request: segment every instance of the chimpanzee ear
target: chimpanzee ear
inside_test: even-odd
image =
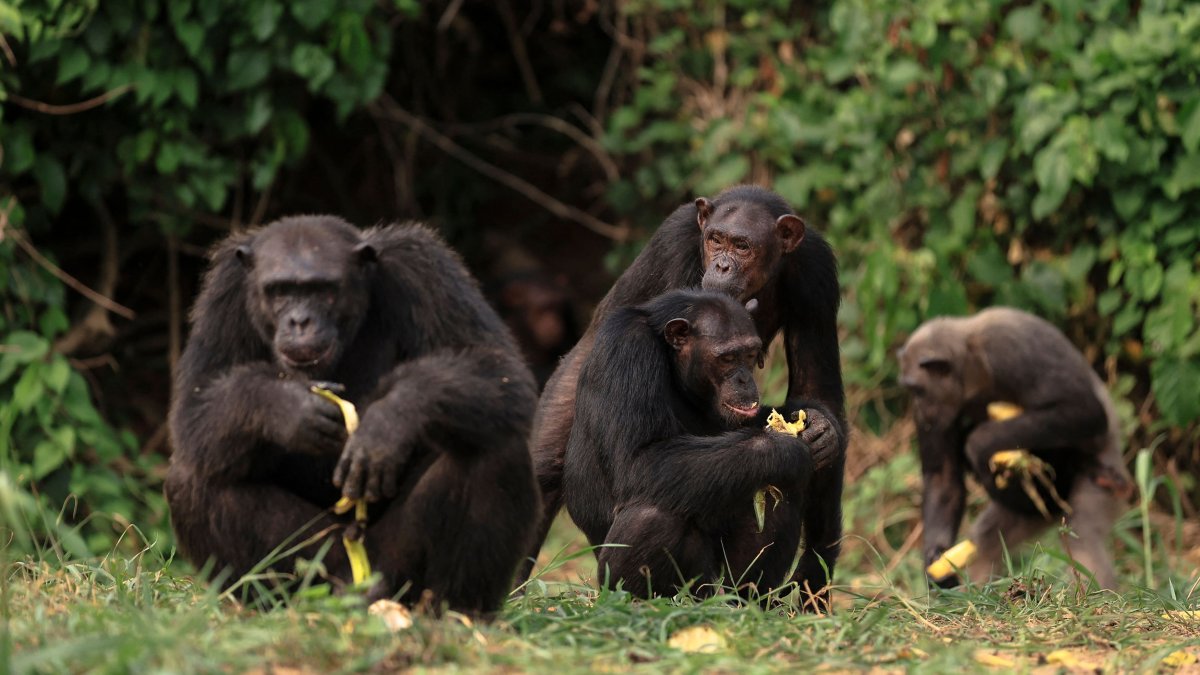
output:
[[[789,253],[797,248],[805,237],[806,225],[803,219],[793,214],[784,214],[776,220],[775,230],[782,249],[784,253]]]
[[[701,230],[703,230],[712,212],[712,205],[711,201],[704,197],[700,197],[695,200],[695,205],[697,209],[697,222]]]
[[[975,399],[992,390],[993,384],[992,372],[986,351],[979,335],[973,335],[967,338],[967,348],[962,369],[962,380],[964,396],[964,400]]]
[[[924,370],[935,376],[943,377],[949,375],[953,370],[952,364],[948,359],[938,356],[928,356],[920,359],[918,365]]]
[[[690,332],[690,324],[686,319],[680,318],[676,318],[669,321],[664,328],[664,336],[668,343],[677,350],[682,349],[686,344],[689,338]]]
[[[750,298],[745,304],[745,308],[748,312],[753,313],[758,309],[759,304],[756,298]]]
[[[253,253],[251,247],[248,245],[243,244],[235,248],[235,255],[239,262],[246,268],[253,268]]]
[[[376,248],[368,242],[361,242],[354,249],[354,253],[357,259],[361,263],[368,263],[375,262],[378,256]]]

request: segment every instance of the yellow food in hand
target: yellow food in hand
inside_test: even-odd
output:
[[[348,529],[348,535],[343,537],[343,543],[350,563],[353,581],[356,585],[370,578],[371,570],[364,542],[364,536],[367,517],[367,504],[365,500],[342,497],[333,507],[334,514],[346,514],[352,507],[355,511],[355,520],[359,526]],[[353,403],[338,396],[328,389],[314,385],[309,388],[314,393],[336,404],[341,411],[346,429],[348,434],[353,434],[358,427],[359,419],[356,408]],[[349,535],[352,530],[354,535]]]
[[[940,557],[928,566],[926,571],[931,578],[936,581],[944,580],[953,574],[956,568],[961,569],[966,567],[976,555],[977,547],[971,540],[964,540],[944,552]]]
[[[805,428],[806,412],[802,410],[796,412],[796,421],[788,423],[785,419],[777,410],[773,409],[767,419],[766,429],[770,429],[778,432],[796,436]]]
[[[332,402],[338,406],[342,413],[346,429],[348,434],[353,434],[357,428],[359,423],[359,417],[354,404],[341,398],[328,389],[314,385],[309,388],[312,392]]]
[[[997,401],[987,404],[987,413],[990,420],[997,421],[1003,421],[1017,417],[1023,413],[1023,407],[1010,402],[1001,401]]]

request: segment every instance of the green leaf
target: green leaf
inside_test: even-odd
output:
[[[64,390],[67,384],[72,371],[68,363],[65,358],[58,356],[51,361],[44,370],[43,377],[43,381],[51,390],[57,394],[61,394]]]
[[[1042,219],[1059,207],[1067,195],[1071,186],[1072,166],[1065,152],[1052,144],[1038,152],[1034,160],[1035,176],[1040,189],[1033,203],[1033,215],[1035,219]]]
[[[33,466],[32,470],[34,480],[40,480],[61,466],[66,459],[66,453],[61,446],[50,440],[42,440],[35,446],[33,456]]]
[[[270,1],[250,3],[250,17],[251,31],[256,40],[262,42],[270,38],[275,31],[284,9],[279,3]]]
[[[40,154],[34,163],[33,172],[40,186],[42,202],[52,214],[56,214],[60,212],[65,201],[66,195],[66,177],[62,165],[52,154]]]
[[[714,193],[726,187],[740,182],[748,172],[750,167],[749,159],[745,156],[740,154],[731,154],[719,162],[701,181],[698,186],[699,190],[704,193]]]
[[[336,6],[336,0],[296,0],[288,4],[295,20],[309,31],[313,31],[330,18]]]
[[[256,94],[250,100],[245,121],[247,133],[251,135],[257,135],[271,119],[272,115],[272,105],[268,93],[264,91]]]
[[[40,401],[44,391],[44,386],[41,376],[41,363],[36,362],[30,364],[18,380],[14,387],[11,402],[18,412],[27,413]]]
[[[984,144],[979,157],[979,168],[981,177],[988,181],[995,178],[1006,157],[1009,147],[1009,141],[1004,138],[996,138]]]
[[[198,100],[199,86],[198,78],[193,70],[187,68],[183,68],[175,71],[173,81],[176,94],[179,100],[189,109],[195,108]]]
[[[1181,359],[1163,358],[1155,360],[1151,367],[1151,385],[1159,408],[1165,420],[1173,426],[1184,427],[1200,418],[1200,396],[1196,395],[1196,383],[1200,381],[1200,361],[1193,359]]]
[[[86,50],[78,44],[68,42],[63,45],[58,62],[59,66],[56,80],[56,84],[61,85],[71,81],[86,72],[91,60]]]
[[[198,56],[203,45],[205,32],[203,27],[200,23],[184,21],[175,25],[176,36],[184,47],[188,55],[194,58]]]
[[[908,85],[921,79],[924,73],[922,69],[918,63],[912,60],[905,59],[897,62],[888,69],[885,78],[885,82],[893,89],[897,90],[905,88]]]
[[[1200,96],[1194,96],[1181,110],[1180,119],[1182,120],[1181,137],[1182,142],[1188,153],[1195,154],[1200,147]]]
[[[1176,161],[1174,169],[1170,177],[1163,185],[1163,192],[1173,200],[1177,199],[1185,192],[1200,187],[1200,154],[1189,154],[1181,157]]]
[[[291,63],[294,72],[308,81],[310,91],[315,91],[333,75],[335,68],[335,64],[332,58],[320,47],[310,44],[299,44],[294,49],[292,54]]]
[[[975,254],[968,257],[967,262],[967,270],[972,278],[991,287],[999,287],[1012,281],[1014,271],[994,241],[987,241]]]
[[[1011,10],[1005,20],[1005,26],[1008,32],[1020,43],[1032,42],[1042,31],[1043,22],[1042,17],[1042,8],[1040,3],[1036,3],[1030,6]]]
[[[31,128],[26,124],[6,124],[3,128],[3,155],[0,159],[3,169],[10,175],[17,175],[25,172],[34,164],[35,154]]]
[[[265,50],[257,49],[240,49],[231,53],[227,63],[228,87],[235,91],[253,87],[261,83],[269,74],[271,67],[269,55]]]

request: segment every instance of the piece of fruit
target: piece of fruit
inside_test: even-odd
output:
[[[340,515],[347,513],[353,508],[355,512],[355,525],[348,528],[342,540],[351,566],[352,577],[355,584],[361,583],[371,576],[371,569],[364,543],[367,515],[367,502],[363,499],[352,499],[343,496],[333,507],[333,512]],[[337,405],[341,411],[346,429],[348,434],[353,434],[358,427],[359,419],[356,408],[352,402],[343,399],[328,389],[314,384],[310,389],[313,393],[326,399]]]
[[[963,569],[971,562],[977,551],[976,545],[970,540],[963,540],[946,551],[937,559],[927,567],[927,574],[935,581],[941,581],[951,576],[958,569]]]
[[[1023,408],[1016,404],[1009,402],[1001,401],[997,401],[987,404],[987,413],[990,420],[997,421],[1004,421],[1018,416],[1023,413]]]
[[[754,509],[757,528],[757,532],[761,533],[765,527],[766,507],[766,497],[769,493],[774,500],[772,510],[777,507],[783,498],[783,494],[776,486],[768,485],[767,487],[756,492],[754,496]]]
[[[796,422],[787,422],[783,415],[773,408],[767,419],[767,424],[765,428],[795,436],[805,428],[806,412],[802,410],[795,412]]]

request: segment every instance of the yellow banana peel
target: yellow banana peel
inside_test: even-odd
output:
[[[347,513],[353,508],[355,512],[355,525],[347,529],[342,541],[350,563],[353,581],[356,585],[370,578],[371,569],[364,542],[367,517],[367,502],[363,499],[351,499],[343,496],[333,507],[333,512],[340,515]],[[359,424],[359,417],[353,403],[342,398],[325,388],[314,385],[309,389],[314,393],[336,404],[341,411],[346,429],[348,434],[354,434]]]
[[[806,415],[806,411],[800,410],[795,413],[796,418],[796,422],[787,422],[783,415],[773,408],[767,419],[767,424],[765,428],[794,436],[798,436],[799,432],[805,429]]]
[[[934,581],[941,581],[952,575],[956,569],[963,569],[972,561],[976,554],[978,548],[970,539],[962,541],[943,552],[941,556],[927,567],[927,573]]]
[[[795,413],[796,422],[787,422],[782,414],[773,408],[768,416],[766,429],[790,435],[796,437],[804,429],[807,415],[805,411],[800,410]],[[757,532],[761,533],[765,527],[766,507],[766,497],[769,493],[774,500],[772,509],[776,508],[783,498],[783,493],[775,486],[769,485],[755,492],[753,502],[757,528]]]

